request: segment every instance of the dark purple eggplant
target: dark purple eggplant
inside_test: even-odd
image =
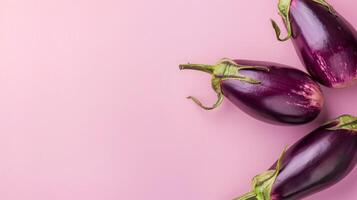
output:
[[[346,176],[356,165],[357,157],[357,118],[349,115],[344,115],[323,125],[304,137],[288,149],[269,170],[257,176],[253,180],[253,191],[242,196],[235,200],[298,200],[320,191],[329,187],[336,183]]]
[[[267,62],[223,59],[215,65],[187,64],[180,65],[180,69],[190,69],[203,71],[212,74],[212,86],[218,96],[217,102],[212,107],[204,106],[199,100],[192,96],[188,97],[204,109],[209,110],[216,108],[221,104],[225,96],[237,106],[247,113],[254,117],[266,122],[275,123],[303,124],[311,121],[317,117],[321,110],[324,100],[320,87],[309,75],[299,70],[279,64]]]
[[[357,80],[357,32],[353,27],[324,0],[280,0],[278,5],[279,13],[282,17],[288,32],[287,38],[280,38],[281,31],[276,23],[272,21],[273,26],[276,32],[277,38],[281,41],[285,41],[291,38],[295,47],[297,53],[308,71],[315,80],[328,87],[335,88],[343,88],[354,84]]]

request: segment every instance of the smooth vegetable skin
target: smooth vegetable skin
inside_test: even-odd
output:
[[[288,31],[288,35],[285,39],[280,37],[280,29],[276,23],[272,21],[279,41],[284,41],[291,38],[295,47],[297,53],[308,71],[315,80],[328,87],[335,88],[343,88],[354,84],[357,80],[357,34],[355,29],[324,0],[280,0],[278,6],[280,15],[282,16]]]
[[[218,96],[217,102],[212,107],[204,106],[199,100],[194,97],[187,97],[203,108],[208,110],[213,109],[219,106],[225,96],[237,106],[250,115],[261,120],[272,123],[278,123],[301,124],[309,122],[316,118],[320,112],[324,101],[321,89],[316,82],[313,81],[309,75],[299,70],[279,64],[267,62],[222,59],[218,64],[214,65],[186,64],[180,65],[180,69],[192,69],[207,72],[213,75],[212,80],[212,86]]]
[[[273,166],[267,171],[257,176],[253,180],[253,191],[235,200],[297,200],[322,190],[336,183],[346,176],[355,166],[357,159],[357,118],[349,115],[344,115],[323,125],[304,137],[288,149]]]

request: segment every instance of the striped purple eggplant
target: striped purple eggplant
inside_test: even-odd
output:
[[[298,200],[320,191],[329,187],[336,183],[346,176],[355,166],[357,159],[357,118],[349,115],[344,115],[323,125],[304,137],[288,149],[269,170],[257,176],[253,180],[253,191],[235,199],[237,200]]]
[[[288,32],[287,37],[281,38],[281,33],[280,29],[276,23],[272,21],[273,26],[276,32],[277,37],[281,42],[291,38],[295,47],[297,53],[308,71],[315,80],[328,87],[335,88],[343,88],[354,84],[357,80],[357,34],[355,29],[324,0],[279,0],[278,10],[283,19]]]
[[[210,110],[219,106],[225,96],[237,106],[247,113],[256,118],[266,122],[275,123],[301,124],[309,122],[316,118],[320,112],[323,105],[324,99],[320,88],[317,83],[313,81],[309,75],[299,70],[279,64],[267,62],[223,59],[215,65],[187,64],[180,65],[180,69],[190,69],[203,71],[212,74],[212,86],[218,96],[217,102],[212,106],[204,106],[196,97],[187,97],[205,109]]]

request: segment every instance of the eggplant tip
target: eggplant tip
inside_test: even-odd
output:
[[[319,87],[315,87],[313,92],[312,93],[309,98],[310,98],[311,105],[316,107],[321,108],[324,106],[325,101],[324,96],[320,88]]]

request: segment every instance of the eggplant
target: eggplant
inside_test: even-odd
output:
[[[238,107],[253,117],[263,121],[275,124],[301,124],[309,122],[315,119],[319,114],[324,103],[324,98],[321,90],[318,84],[307,74],[299,70],[280,64],[268,62],[243,60],[237,60],[223,59],[215,65],[191,64],[186,64],[180,65],[180,69],[189,69],[202,71],[212,74],[212,87],[217,94],[218,98],[215,104],[211,106],[205,106],[196,98],[191,96],[187,97],[206,110],[211,110],[218,107],[222,102],[225,96]]]
[[[357,80],[357,35],[356,31],[349,22],[333,9],[333,7],[324,0],[279,0],[278,9],[281,16],[287,29],[288,34],[285,38],[281,38],[281,32],[276,22],[271,21],[276,33],[277,39],[281,41],[292,39],[295,49],[300,59],[304,64],[307,70],[312,76],[317,81],[323,85],[332,88],[344,88],[353,85]]]
[[[357,158],[357,117],[349,115],[343,115],[321,126],[307,135],[297,142],[281,155],[276,163],[267,171],[253,178],[253,191],[235,199],[237,200],[298,200],[327,188],[333,185],[342,179],[353,169],[356,164]]]

